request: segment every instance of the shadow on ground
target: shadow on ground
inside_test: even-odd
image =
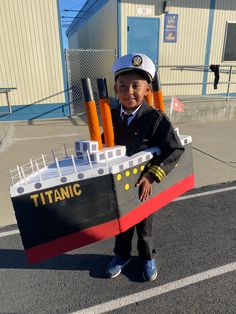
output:
[[[69,270],[88,271],[90,276],[96,278],[108,278],[106,274],[106,269],[108,264],[112,260],[113,256],[109,255],[91,254],[64,254],[47,261],[31,265],[27,262],[26,256],[23,250],[9,249],[0,249],[0,269],[23,269],[34,270],[38,269],[53,270]],[[123,272],[124,276],[126,276],[130,281],[139,282],[143,281],[141,274],[141,265],[139,257],[132,257],[132,259]]]

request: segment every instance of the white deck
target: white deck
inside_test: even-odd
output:
[[[124,170],[138,165],[148,161],[153,157],[153,153],[160,154],[160,148],[154,147],[131,156],[131,157],[124,155],[120,157],[113,157],[109,160],[107,155],[104,162],[91,161],[89,154],[84,153],[88,157],[81,159],[72,155],[63,159],[58,160],[53,153],[54,161],[48,164],[46,161],[46,156],[42,155],[42,157],[28,163],[15,169],[11,171],[12,180],[13,184],[10,188],[10,192],[12,197],[23,194],[41,190],[47,188],[56,186],[67,183],[91,178],[104,175],[111,173],[114,174]],[[182,144],[185,145],[193,141],[190,136],[179,135]],[[109,151],[114,150],[114,152],[118,149],[123,148],[120,146],[116,146]],[[107,151],[106,147],[103,151]],[[96,153],[101,154],[101,151]]]

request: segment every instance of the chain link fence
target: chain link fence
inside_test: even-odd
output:
[[[112,99],[115,99],[114,89],[113,88],[114,84],[114,80],[113,75],[111,70],[113,62],[116,58],[116,53],[115,49],[106,50],[80,49],[66,49],[65,53],[66,55],[66,59],[68,76],[69,92],[71,111],[71,115],[77,115],[85,112],[83,95],[81,83],[81,79],[89,77],[90,78],[94,94],[94,99],[98,104],[97,78],[106,78],[107,82],[108,93],[112,104]]]

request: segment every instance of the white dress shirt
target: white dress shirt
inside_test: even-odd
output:
[[[142,102],[133,112],[129,113],[126,112],[123,107],[121,103],[120,116],[123,121],[123,119],[124,115],[128,115],[128,122],[127,120],[128,125],[130,124],[133,119],[134,119],[137,114],[137,113],[140,108],[142,104]]]

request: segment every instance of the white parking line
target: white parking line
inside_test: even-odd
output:
[[[173,202],[189,199],[203,196],[214,194],[220,193],[233,190],[236,190],[236,186],[233,186],[231,187],[218,189],[206,192],[196,193],[184,196],[181,196],[172,201]]]
[[[229,273],[236,270],[236,262],[234,262],[229,264],[203,272],[171,282],[158,287],[153,288],[136,293],[117,299],[113,300],[97,305],[81,310],[71,313],[72,314],[92,314],[104,313],[130,305],[135,304],[133,303],[144,301],[175,290],[188,286],[225,274]],[[196,193],[180,197],[173,201],[179,201],[198,197],[225,192],[229,191],[236,190],[236,185],[231,187],[218,189],[211,191],[199,193]],[[0,238],[20,233],[18,229],[10,230],[11,231],[0,232]]]
[[[54,134],[46,136],[41,136],[29,137],[17,138],[13,138],[7,140],[9,141],[15,142],[20,141],[34,140],[41,139],[45,139],[65,137],[71,137],[78,136],[78,133],[72,133],[68,134]],[[80,132],[80,135],[85,135],[89,132]]]
[[[0,238],[3,237],[9,236],[12,235],[20,233],[19,232],[19,230],[17,229],[14,230],[2,232],[0,234]]]
[[[232,186],[232,187],[218,189],[206,192],[192,194],[184,196],[179,197],[172,201],[173,202],[189,199],[203,196],[220,193],[233,190],[236,190],[236,186]],[[14,230],[5,232],[0,232],[0,238],[19,233],[19,230],[17,229]]]
[[[152,298],[169,292],[175,290],[212,278],[231,272],[236,270],[236,262],[229,264],[200,273],[172,282],[165,284],[161,286],[142,291],[128,296],[107,302],[91,307],[78,311],[71,313],[74,314],[89,314],[94,313],[92,314],[104,313],[126,306]]]

